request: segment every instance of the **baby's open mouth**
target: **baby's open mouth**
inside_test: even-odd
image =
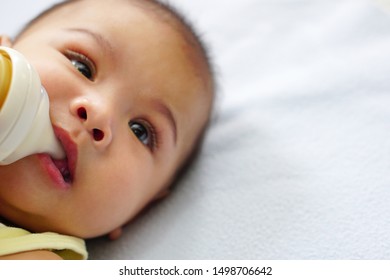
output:
[[[65,158],[61,159],[55,159],[48,154],[42,154],[38,155],[41,163],[41,165],[56,186],[62,189],[68,189],[71,187],[75,180],[76,169],[78,153],[77,145],[71,138],[68,132],[63,129],[58,127],[54,127],[55,133],[63,147],[65,152]]]
[[[65,183],[71,184],[74,180],[77,158],[77,146],[73,140],[72,140],[67,131],[59,127],[54,127],[55,133],[63,147],[66,155],[64,159],[57,159],[51,158],[55,166],[61,174]]]
[[[57,160],[53,159],[53,161],[55,165],[58,169],[62,175],[65,182],[67,183],[71,183],[73,180],[71,172],[70,172],[67,158],[61,160]]]

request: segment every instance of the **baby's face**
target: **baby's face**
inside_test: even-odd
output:
[[[37,23],[12,46],[18,50],[35,66],[48,93],[51,102],[50,115],[55,130],[67,153],[67,161],[55,163],[48,155],[32,155],[11,165],[0,167],[0,214],[20,225],[34,231],[52,231],[84,237],[92,237],[107,233],[134,217],[144,206],[161,195],[172,179],[172,175],[192,148],[195,140],[209,116],[211,94],[207,84],[207,75],[195,61],[193,52],[186,40],[169,25],[140,8],[131,6],[125,1],[107,1],[86,0],[65,7]]]

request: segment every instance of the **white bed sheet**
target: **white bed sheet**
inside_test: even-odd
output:
[[[102,238],[88,242],[91,259],[390,259],[390,242],[388,236],[390,229],[390,39],[390,17],[385,7],[368,0],[243,0],[237,1],[215,0],[171,0],[170,2],[185,11],[200,30],[211,48],[218,71],[220,87],[216,114],[199,159],[174,192],[165,200],[147,211],[126,228],[122,238],[114,242]],[[0,33],[15,33],[25,15],[16,16],[21,1],[11,1],[0,19]],[[23,3],[31,8],[26,14],[33,14],[54,1],[42,0]]]

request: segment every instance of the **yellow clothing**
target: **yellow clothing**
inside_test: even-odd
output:
[[[0,223],[0,256],[17,253],[35,250],[48,250],[54,252],[64,259],[69,259],[73,260],[82,259],[87,259],[88,255],[84,240],[74,237],[49,232],[43,233],[31,233],[23,229],[19,228],[5,226],[4,224]]]

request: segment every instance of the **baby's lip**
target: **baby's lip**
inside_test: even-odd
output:
[[[53,162],[63,176],[65,183],[69,184],[73,182],[75,177],[75,173],[77,161],[77,146],[75,142],[71,138],[69,134],[65,129],[55,126],[54,127],[54,132],[56,136],[59,140],[63,147],[66,155],[65,159],[57,160],[53,159]]]

